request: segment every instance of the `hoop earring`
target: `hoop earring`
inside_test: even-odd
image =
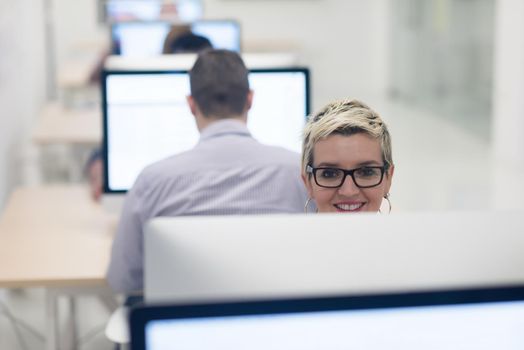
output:
[[[309,197],[308,198],[305,203],[304,208],[304,213],[307,213],[305,214],[309,213],[308,208],[310,203],[312,199],[313,198]]]
[[[388,204],[388,214],[390,214],[392,209],[392,207],[391,202],[389,196],[390,198],[390,194],[388,193],[382,198],[386,199],[386,200]],[[380,210],[379,208],[379,212],[381,212]]]

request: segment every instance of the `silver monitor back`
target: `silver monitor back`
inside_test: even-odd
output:
[[[175,302],[233,300],[396,291],[415,291],[520,284],[524,282],[524,224],[521,213],[464,212],[460,213],[403,213],[386,216],[373,214],[353,215],[289,215],[156,218],[146,226],[145,243],[145,296],[147,301],[168,301]]]

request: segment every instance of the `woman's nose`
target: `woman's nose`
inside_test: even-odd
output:
[[[344,180],[344,181],[338,190],[339,193],[345,196],[351,196],[359,193],[360,189],[355,183],[352,177],[353,176],[347,175]]]

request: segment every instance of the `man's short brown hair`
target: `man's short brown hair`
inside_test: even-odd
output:
[[[206,117],[226,118],[239,116],[244,113],[249,92],[248,71],[240,56],[235,52],[224,50],[207,50],[199,54],[198,58],[190,72],[190,78],[191,94],[199,108]]]

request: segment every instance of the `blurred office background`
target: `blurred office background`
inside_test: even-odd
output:
[[[389,124],[392,133],[396,168],[392,189],[393,210],[403,211],[446,210],[511,210],[523,208],[524,182],[524,0],[193,0],[202,10],[202,18],[228,18],[238,20],[242,30],[242,48],[244,52],[284,52],[296,54],[300,65],[310,67],[312,75],[312,111],[334,99],[349,97],[361,99],[377,110]],[[86,181],[80,172],[71,175],[70,160],[82,165],[90,148],[71,150],[63,145],[36,144],[34,138],[35,126],[50,103],[59,103],[76,110],[100,108],[98,86],[78,83],[87,81],[93,66],[109,46],[109,32],[103,0],[0,0],[0,209],[17,185]],[[44,328],[42,294],[40,290],[9,294],[9,300],[14,310],[38,328]],[[79,306],[83,316],[80,326],[89,329],[98,324],[103,325],[107,315],[98,304],[89,301]],[[84,348],[112,348],[98,327],[93,334],[99,339],[88,344]],[[7,323],[1,320],[0,335],[8,348],[15,343]]]
[[[359,98],[378,110],[390,124],[394,140],[394,154],[397,167],[392,194],[396,208],[404,210],[502,209],[519,207],[523,192],[520,178],[524,161],[524,147],[519,137],[524,128],[524,108],[519,101],[522,90],[524,47],[523,29],[524,9],[520,0],[272,0],[192,0],[200,6],[202,18],[231,18],[241,23],[243,52],[291,52],[297,55],[300,64],[312,68],[312,110],[317,109],[332,99],[348,97]],[[2,107],[0,149],[0,163],[4,170],[0,178],[0,206],[15,186],[40,182],[79,181],[79,176],[71,178],[60,170],[63,160],[41,159],[42,150],[35,146],[31,136],[34,126],[47,102],[66,99],[76,107],[97,102],[96,86],[79,93],[79,88],[67,80],[78,79],[109,45],[109,32],[103,0],[26,0],[14,1],[1,0],[0,5],[0,99]]]

